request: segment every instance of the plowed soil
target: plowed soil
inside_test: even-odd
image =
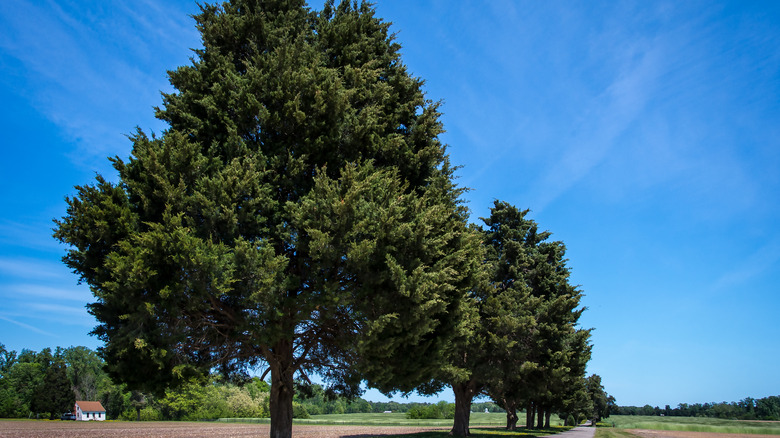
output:
[[[0,421],[0,437],[29,438],[183,438],[198,437],[215,438],[238,437],[269,437],[269,425],[230,423],[157,422],[87,422],[65,421]],[[362,438],[442,430],[449,430],[442,428],[408,427],[348,426],[293,426],[293,436],[304,438]]]
[[[780,438],[780,436],[776,435],[746,434],[716,433],[702,432],[672,431],[651,430],[641,429],[631,429],[627,431],[642,438]]]

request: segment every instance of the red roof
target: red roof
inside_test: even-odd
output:
[[[76,405],[80,408],[82,412],[105,412],[105,409],[99,401],[76,401]]]

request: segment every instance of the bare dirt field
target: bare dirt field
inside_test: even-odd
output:
[[[0,437],[30,438],[175,438],[205,437],[210,438],[241,437],[267,437],[269,433],[269,425],[230,423],[158,422],[86,422],[64,421],[0,421]],[[443,428],[435,428],[394,426],[390,427],[370,426],[293,426],[293,436],[304,438],[358,438],[413,433],[449,429]]]
[[[701,432],[674,431],[639,429],[629,429],[627,431],[642,438],[778,438],[778,435],[744,434],[719,433]]]

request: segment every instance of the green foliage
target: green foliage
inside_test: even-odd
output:
[[[58,418],[61,413],[71,411],[75,402],[75,396],[68,378],[65,362],[60,359],[49,366],[44,375],[43,380],[33,393],[33,398],[31,402],[31,409],[37,412],[44,412],[49,413],[51,419]]]
[[[303,419],[307,419],[311,417],[308,411],[305,406],[300,403],[296,402],[293,402],[293,418]]]
[[[129,409],[123,412],[118,418],[125,421],[159,421],[164,420],[163,416],[159,409],[157,409],[151,406],[147,406],[140,409],[140,410],[137,414],[135,409]]]
[[[565,415],[586,409],[584,378],[585,367],[590,357],[589,331],[576,328],[580,315],[584,309],[578,307],[583,293],[569,283],[569,269],[566,265],[565,246],[561,241],[549,241],[551,233],[539,230],[536,222],[527,217],[529,210],[520,210],[508,203],[496,201],[489,217],[485,218],[484,242],[487,249],[488,280],[494,292],[486,295],[484,307],[492,311],[489,321],[498,321],[492,339],[505,345],[492,364],[501,371],[488,380],[487,391],[494,400],[515,416],[518,409],[525,406],[529,412],[537,412],[540,422],[554,411]]]
[[[104,363],[95,351],[83,346],[77,346],[64,349],[62,357],[67,365],[67,375],[73,389],[76,399],[81,400],[95,400],[99,399],[99,394],[105,394],[111,385],[109,378],[103,369]]]
[[[442,401],[436,404],[429,404],[417,405],[408,410],[406,413],[407,418],[412,419],[452,419],[455,415],[455,405],[444,401]]]
[[[268,393],[257,393],[252,397],[252,391],[229,384],[219,384],[213,381],[205,385],[198,381],[192,381],[175,389],[169,389],[163,398],[153,400],[150,404],[153,409],[159,411],[161,419],[170,420],[185,420],[189,421],[198,420],[224,418],[243,418],[268,417]]]
[[[369,413],[373,411],[372,404],[360,398],[352,399],[348,399],[333,391],[328,391],[319,384],[308,384],[302,381],[296,381],[296,391],[294,402],[299,403],[311,415],[345,414],[346,413]]]
[[[2,404],[5,410],[4,415],[16,417],[28,417],[32,411],[31,405],[35,391],[42,385],[44,375],[41,364],[30,362],[18,362],[11,367],[4,378],[6,390],[5,394],[6,398]]]
[[[92,185],[78,186],[63,218],[56,222],[55,238],[71,246],[63,261],[89,285],[97,300],[88,307],[99,323],[94,332],[103,342],[108,374],[132,388],[162,395],[165,388],[201,378],[216,368],[227,374],[265,361],[271,370],[271,415],[289,433],[293,377],[299,372],[320,374],[332,388],[350,396],[358,395],[361,379],[386,392],[409,391],[430,380],[440,367],[448,342],[460,322],[464,290],[470,286],[470,266],[477,264],[476,247],[467,230],[467,212],[439,135],[443,130],[436,104],[425,99],[421,80],[410,76],[400,58],[399,45],[369,4],[345,1],[316,13],[300,1],[233,0],[219,5],[204,5],[195,17],[203,44],[189,64],[168,72],[174,92],[165,94],[156,116],[170,125],[159,138],[136,131],[129,159],[112,158],[119,179],[113,184],[100,175]],[[172,399],[170,415],[179,416],[186,406]]]
[[[100,400],[107,411],[107,419],[144,420],[186,420],[213,419],[225,417],[269,417],[269,385],[255,377],[238,386],[212,379],[208,382],[190,382],[177,390],[169,390],[162,399],[137,391],[127,391],[124,385],[114,385],[102,370],[103,362],[93,351],[84,347],[73,347],[51,354],[50,348],[38,353],[25,349],[18,359],[15,352],[6,352],[8,357],[13,357],[0,379],[0,418],[18,418],[37,413],[47,413],[56,418],[63,412],[71,411],[77,394],[84,394],[89,382],[101,382],[92,389],[98,393],[91,400]],[[81,386],[72,384],[80,381]]]
[[[489,413],[505,413],[506,411],[502,407],[495,403],[491,402],[479,402],[475,403],[472,403],[472,411],[479,413],[485,412],[486,408]]]
[[[770,396],[759,399],[748,397],[738,402],[703,403],[688,404],[683,402],[673,409],[667,405],[665,409],[648,405],[642,407],[630,406],[614,406],[614,398],[610,407],[613,413],[624,415],[631,415],[658,416],[662,414],[668,417],[703,417],[727,419],[756,420],[780,421],[780,396]]]

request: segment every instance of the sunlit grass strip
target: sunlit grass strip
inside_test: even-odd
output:
[[[617,428],[626,429],[643,429],[673,431],[681,431],[715,433],[780,435],[780,423],[770,422],[762,422],[695,417],[660,417],[638,416],[611,416],[605,422],[613,422]]]
[[[637,438],[637,436],[625,430],[612,428],[607,429],[601,428],[596,430],[595,434],[595,438]]]
[[[704,432],[711,433],[748,434],[771,434],[780,435],[780,428],[742,426],[736,425],[732,426],[720,425],[690,424],[668,423],[637,423],[632,426],[620,426],[623,428],[674,431]]]

